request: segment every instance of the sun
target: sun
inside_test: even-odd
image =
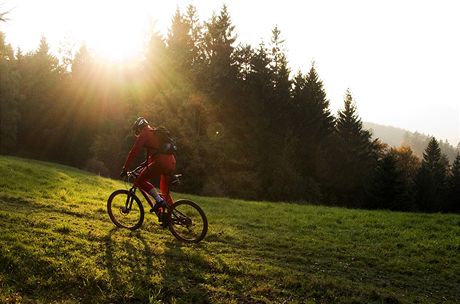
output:
[[[119,29],[114,32],[108,31],[100,33],[96,41],[89,42],[91,48],[92,48],[97,56],[111,62],[118,62],[128,60],[135,58],[141,54],[142,45],[139,44],[139,42],[127,33],[124,33]]]
[[[136,6],[127,1],[94,1],[80,8],[82,17],[78,24],[80,35],[82,39],[97,56],[111,62],[117,62],[135,59],[142,55],[148,30],[149,22],[149,16],[146,7],[138,4],[145,2],[138,2]]]

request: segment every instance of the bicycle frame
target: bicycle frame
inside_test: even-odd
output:
[[[133,185],[129,190],[129,191],[132,195],[127,197],[125,205],[129,211],[131,209],[134,198],[137,188],[137,187]],[[139,189],[143,196],[146,200],[150,206],[152,209],[154,205],[153,203],[146,192],[139,188]]]
[[[154,206],[154,202],[153,204],[152,200],[146,191],[133,185],[128,191],[134,195],[135,195],[136,190],[139,189],[145,199],[151,208],[155,207]],[[169,194],[167,195],[161,194],[166,200],[166,201],[171,207],[174,203],[171,196]],[[130,205],[129,206],[129,209],[131,209],[133,199],[132,197],[134,196],[131,196],[131,199],[129,203],[128,200],[130,198],[127,198],[126,206]]]
[[[154,202],[151,199],[147,192],[133,184],[129,191],[133,196],[131,196],[131,199],[128,203],[128,197],[125,204],[127,209],[130,210],[132,206],[133,197],[135,194],[136,190],[139,189],[143,196],[146,200],[151,208],[155,207],[154,206]],[[134,178],[134,179],[138,177],[139,173],[135,172],[139,172],[145,168],[143,165],[139,166],[135,169],[133,171],[127,172],[128,180],[130,179],[128,178]],[[174,205],[174,202],[168,190],[168,193],[162,193],[160,194],[166,202],[169,207],[168,208],[168,209]],[[177,177],[180,176],[179,174]]]

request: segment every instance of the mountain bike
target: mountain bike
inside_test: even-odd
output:
[[[185,199],[181,199],[174,202],[169,194],[161,194],[167,203],[165,208],[159,208],[159,216],[162,220],[162,226],[167,227],[176,238],[181,241],[191,243],[198,243],[205,237],[208,229],[208,223],[206,215],[199,205],[192,201]],[[136,193],[138,189],[152,209],[154,205],[148,193],[137,187],[132,183],[131,189],[122,189],[114,191],[107,200],[107,208],[110,219],[117,227],[135,230],[141,227],[144,221],[145,213],[143,206],[140,200]],[[127,172],[127,182],[130,183],[137,177],[144,168],[142,165],[131,171]],[[173,175],[170,180],[171,186],[179,184],[181,175]]]

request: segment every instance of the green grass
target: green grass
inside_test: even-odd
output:
[[[199,245],[186,245],[176,241],[169,231],[160,228],[154,216],[148,214],[143,226],[136,232],[114,228],[106,212],[106,200],[112,191],[127,186],[120,182],[103,178],[64,166],[9,157],[0,157],[0,303],[458,303],[460,298],[460,215],[422,214],[354,210],[282,203],[255,202],[175,194],[176,198],[189,198],[200,204],[207,214],[210,226],[207,237]]]

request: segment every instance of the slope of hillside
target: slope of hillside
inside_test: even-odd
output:
[[[363,127],[372,132],[373,138],[378,138],[383,142],[393,147],[405,146],[409,146],[418,157],[422,158],[425,150],[432,137],[427,135],[416,132],[412,132],[399,128],[367,122],[363,122]],[[451,145],[447,140],[437,139],[440,146],[441,152],[447,156],[449,162],[453,162],[457,154],[460,153],[460,142],[458,148]]]
[[[382,125],[370,122],[363,122],[363,127],[366,129],[371,130],[374,138],[377,138],[391,146],[398,147],[402,145],[404,139],[404,135],[410,131],[408,131],[403,129],[390,126]]]
[[[210,228],[207,238],[198,245],[182,245],[166,230],[160,229],[153,216],[149,215],[140,230],[133,232],[115,228],[106,214],[106,199],[113,190],[124,187],[123,183],[103,178],[67,167],[35,161],[0,156],[0,303],[376,303],[457,303],[460,290],[460,215],[400,213],[354,210],[282,203],[248,202],[229,199],[186,196],[198,202],[208,215]]]

